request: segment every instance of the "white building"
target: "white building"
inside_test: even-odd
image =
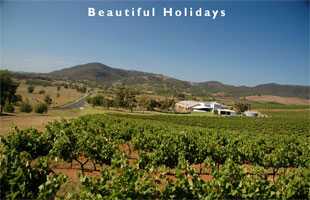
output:
[[[252,117],[258,117],[259,116],[258,113],[254,112],[245,111],[244,114],[245,116]]]
[[[228,115],[235,116],[236,114],[236,112],[232,110],[226,109],[217,109],[218,113],[218,114],[223,115]]]
[[[194,111],[203,111],[214,112],[214,110],[225,109],[227,109],[227,106],[225,105],[220,104],[217,102],[206,102],[188,101],[182,101],[180,102],[175,104],[176,108],[179,109]]]

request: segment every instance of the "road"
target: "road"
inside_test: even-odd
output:
[[[71,110],[77,108],[83,107],[85,103],[86,99],[92,95],[93,91],[92,91],[88,93],[88,94],[72,103],[64,106],[53,108],[49,108],[49,110]],[[0,119],[15,118],[23,118],[40,117],[55,117],[58,115],[41,115],[37,114],[39,115],[14,115],[4,116],[0,116]],[[74,115],[81,111],[79,109],[77,112],[73,114]]]
[[[50,108],[50,110],[69,110],[81,107],[83,107],[85,103],[86,99],[92,95],[93,91],[89,92],[88,94],[74,102],[68,105],[63,106],[54,108]]]

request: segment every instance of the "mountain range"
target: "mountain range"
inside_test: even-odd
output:
[[[202,82],[198,83],[184,81],[158,74],[144,72],[132,70],[128,70],[113,68],[100,63],[87,63],[89,64],[79,65],[45,74],[44,75],[57,78],[76,80],[90,80],[113,85],[146,85],[150,86],[155,85],[163,87],[175,92],[179,92],[195,94],[221,94],[227,96],[257,95],[259,94],[264,95],[272,95],[290,97],[296,97],[309,99],[310,86],[286,85],[282,85],[274,83],[263,84],[252,87],[244,86],[236,86],[228,85],[215,81]]]

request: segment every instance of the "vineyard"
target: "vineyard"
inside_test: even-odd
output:
[[[46,125],[46,130],[42,133],[33,128],[21,130],[14,126],[8,136],[1,138],[1,198],[15,199],[34,198],[48,199],[58,197],[57,193],[68,178],[65,174],[55,172],[60,163],[78,163],[81,172],[78,176],[81,186],[78,191],[67,194],[64,198],[73,199],[129,198],[140,199],[161,199],[228,198],[249,198],[254,199],[279,198],[310,199],[310,133],[309,114],[298,114],[294,117],[288,117],[287,112],[282,115],[275,114],[271,117],[265,118],[178,116],[168,115],[164,116],[156,115],[89,115],[69,120],[55,121]],[[99,176],[86,176],[87,171],[100,171]]]
[[[219,130],[224,131],[232,131],[243,132],[252,134],[256,133],[261,135],[263,133],[269,135],[273,135],[286,134],[295,137],[296,135],[300,135],[309,136],[310,125],[309,122],[310,113],[309,109],[304,111],[266,111],[263,113],[272,116],[269,118],[256,118],[234,117],[216,117],[194,116],[189,117],[185,116],[151,115],[120,115],[115,114],[115,116],[136,119],[141,119],[151,121],[166,122],[170,124],[177,124],[190,126],[201,127],[211,129],[215,131]]]
[[[309,105],[287,105],[274,103],[270,103],[268,104],[252,104],[251,107],[253,109],[309,109],[310,107]]]

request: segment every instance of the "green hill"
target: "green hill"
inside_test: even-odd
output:
[[[224,96],[234,96],[255,95],[259,94],[264,95],[272,95],[288,97],[296,97],[309,99],[310,86],[285,85],[281,85],[273,83],[258,85],[254,87],[226,85],[216,81],[212,81],[197,83],[179,80],[159,74],[149,73],[131,70],[126,70],[114,68],[108,66],[100,63],[87,63],[89,64],[79,65],[45,74],[38,74],[41,76],[45,77],[75,80],[88,80],[97,81],[101,83],[112,85],[121,85],[126,86],[141,85],[156,88],[173,92],[179,92],[197,95],[214,94],[218,94]]]

